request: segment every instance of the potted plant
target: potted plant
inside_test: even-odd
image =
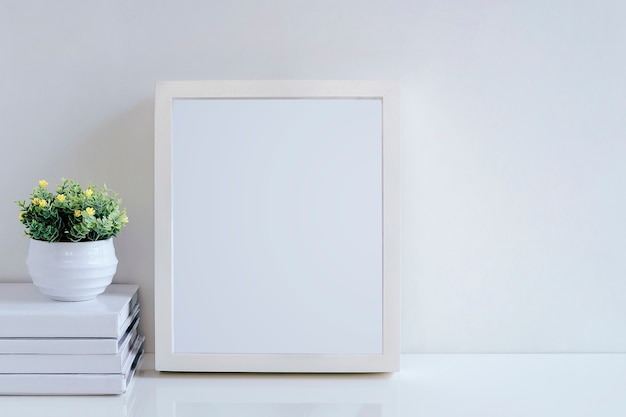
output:
[[[31,237],[26,263],[33,282],[43,294],[54,300],[65,301],[82,301],[93,299],[110,285],[117,268],[117,260],[112,238],[117,235],[128,221],[126,210],[120,207],[121,201],[117,198],[117,194],[107,188],[90,185],[85,188],[72,179],[64,179],[54,192],[49,190],[47,181],[41,179],[31,194],[29,200],[16,201],[20,208],[19,219],[25,227],[25,235]]]

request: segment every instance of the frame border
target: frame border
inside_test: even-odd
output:
[[[399,84],[392,81],[332,81],[254,80],[232,81],[161,81],[156,83],[155,94],[154,191],[155,241],[155,369],[161,371],[210,372],[297,372],[318,373],[393,372],[399,369],[400,350],[401,270],[401,179],[400,110]],[[171,171],[172,100],[179,98],[378,98],[382,100],[383,122],[382,154],[383,220],[383,350],[381,355],[289,354],[178,354],[173,352],[173,291]]]

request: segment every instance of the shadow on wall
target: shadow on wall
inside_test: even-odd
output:
[[[138,274],[152,276],[153,260],[153,148],[153,100],[145,100],[85,136],[70,152],[72,158],[74,171],[80,174],[78,180],[84,183],[92,182],[97,185],[105,184],[117,193],[122,200],[122,206],[126,207],[130,222],[115,239],[115,243],[119,260],[118,270],[115,281],[123,280],[129,282],[140,278]]]

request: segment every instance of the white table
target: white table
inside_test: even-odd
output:
[[[159,373],[151,369],[153,356],[147,355],[128,392],[122,396],[80,397],[0,397],[0,415],[10,417],[75,417],[210,417],[214,416],[237,417],[397,417],[468,417],[565,416],[626,417],[626,354],[463,355],[442,354],[438,355],[403,355],[401,372],[390,374],[344,375],[191,374]]]

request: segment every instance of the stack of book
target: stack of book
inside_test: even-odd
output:
[[[111,284],[105,292],[92,300],[80,302],[63,302],[51,300],[41,294],[33,284],[23,283],[0,283],[0,395],[53,395],[57,394],[88,395],[119,394],[124,393],[132,379],[143,352],[144,337],[138,331],[140,307],[138,297],[138,285]]]

